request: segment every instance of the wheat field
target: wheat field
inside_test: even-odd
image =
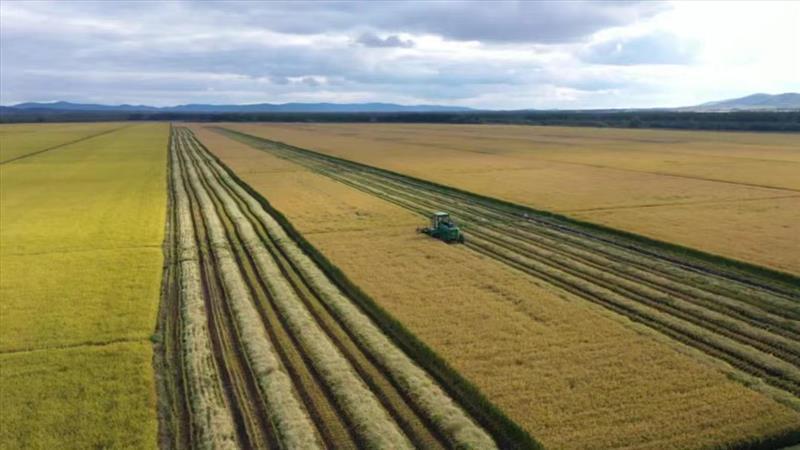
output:
[[[306,237],[372,297],[476,385],[493,401],[548,448],[699,448],[757,439],[792,428],[800,418],[796,411],[733,380],[737,372],[706,359],[679,344],[548,285],[526,278],[486,257],[459,248],[436,244],[412,232],[425,219],[384,201],[198,126],[195,134],[239,176],[285,214]]]

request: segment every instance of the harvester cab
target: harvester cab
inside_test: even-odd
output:
[[[431,226],[424,228],[418,228],[417,231],[441,240],[448,243],[452,243],[456,242],[460,243],[464,243],[464,236],[457,225],[452,220],[448,213],[444,212],[435,212],[431,217]]]

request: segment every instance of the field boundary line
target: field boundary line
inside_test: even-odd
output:
[[[149,338],[146,336],[136,338],[132,337],[128,338],[120,338],[103,341],[86,341],[72,344],[45,346],[32,348],[21,348],[4,350],[0,350],[0,356],[24,353],[32,353],[50,351],[64,350],[85,347],[100,347],[122,343],[145,342],[149,342]]]
[[[108,134],[110,134],[123,129],[135,126],[134,124],[126,124],[119,127],[115,128],[91,135],[85,136],[75,140],[55,145],[44,149],[38,150],[22,155],[2,161],[0,161],[0,165],[6,164],[54,150],[67,146],[88,140]]]
[[[599,211],[608,211],[634,209],[648,208],[701,205],[712,205],[729,203],[748,202],[794,198],[800,198],[800,193],[792,195],[775,196],[756,198],[733,199],[725,200],[711,200],[691,202],[677,202],[657,204],[648,204],[604,207],[564,210],[556,210],[561,213],[577,213]]]
[[[97,251],[135,250],[154,249],[161,249],[162,245],[157,244],[152,245],[124,246],[115,247],[79,248],[59,250],[38,252],[3,252],[3,256],[38,256],[58,254],[85,253]]]
[[[768,162],[800,164],[800,161],[781,159],[760,158],[711,154],[703,153],[694,153],[687,151],[665,149],[664,152],[672,154],[694,156],[701,156],[731,160],[746,160],[762,162]],[[591,136],[591,140],[600,140],[618,145],[632,142],[636,143],[672,145],[689,143],[701,141],[688,140],[682,139],[669,141],[665,141],[642,139],[629,139],[610,138]],[[516,141],[523,144],[533,145],[540,144],[561,144],[562,142],[557,139],[552,139],[545,141],[539,139],[535,140],[505,135],[503,139]],[[469,152],[476,152],[470,150],[459,148],[448,148],[451,150]],[[567,136],[553,135],[547,135],[547,137],[563,138]],[[701,131],[699,130],[680,130],[683,131]],[[455,134],[449,134],[450,137],[458,136]],[[652,131],[661,130],[657,129],[647,129]]]
[[[728,184],[766,189],[800,192],[800,189],[794,188],[771,186],[754,183],[740,182],[728,180],[695,176],[655,171],[640,170],[594,164],[569,161],[556,160],[544,158],[532,158],[542,161],[572,165],[576,165],[603,169],[610,170],[615,170],[627,172],[648,174],[669,177],[673,177],[687,179],[698,180]]]

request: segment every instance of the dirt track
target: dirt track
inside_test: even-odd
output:
[[[394,173],[228,130],[219,130],[252,146],[298,163],[341,182],[426,216],[435,210],[448,210],[465,226],[468,247],[628,317],[763,379],[773,386],[800,397],[800,289],[792,282],[778,281],[712,261],[703,261],[618,235],[567,221]]]
[[[252,197],[232,180],[186,128],[174,128],[172,142],[170,243],[166,251],[171,263],[166,266],[161,324],[164,340],[167,397],[165,439],[171,447],[286,448],[451,448],[466,444],[492,449],[495,443],[415,363],[397,348],[307,259]]]

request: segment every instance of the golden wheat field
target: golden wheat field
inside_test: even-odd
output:
[[[522,204],[576,217],[788,272],[800,273],[800,221],[797,214],[800,209],[800,154],[795,135],[785,134],[546,127],[496,125],[276,124],[232,124],[227,127],[252,134]]]
[[[525,277],[492,259],[457,246],[439,245],[414,232],[414,227],[424,224],[425,218],[380,199],[199,126],[192,127],[200,140],[241,178],[270,201],[316,246],[372,297],[476,385],[491,400],[548,448],[704,448],[757,439],[794,428],[800,419],[800,413],[736,381],[738,372],[702,357],[677,342],[655,335],[649,330],[547,284]],[[416,167],[414,174],[452,183],[451,175],[465,177],[483,161],[498,167],[515,165],[518,157],[470,152],[444,148],[440,157],[424,146],[402,147],[406,159],[371,153],[379,132],[390,141],[376,144],[376,148],[391,149],[401,137],[417,139],[408,129],[433,133],[424,139],[434,144],[451,138],[434,134],[435,127],[408,127],[405,133],[389,125],[367,129],[360,126],[256,126],[234,127],[277,140],[328,151],[402,171]],[[598,192],[605,203],[624,202],[617,192]],[[722,195],[758,195],[757,188],[730,185],[742,191]],[[516,133],[516,127],[498,127],[498,133]],[[587,206],[586,200],[576,196],[573,204]],[[508,187],[497,184],[491,196]],[[554,195],[566,200],[570,196],[563,192]],[[554,174],[542,174],[554,183]],[[701,181],[681,178],[690,184]],[[710,189],[706,196],[716,199]],[[669,187],[680,192],[680,185]]]

